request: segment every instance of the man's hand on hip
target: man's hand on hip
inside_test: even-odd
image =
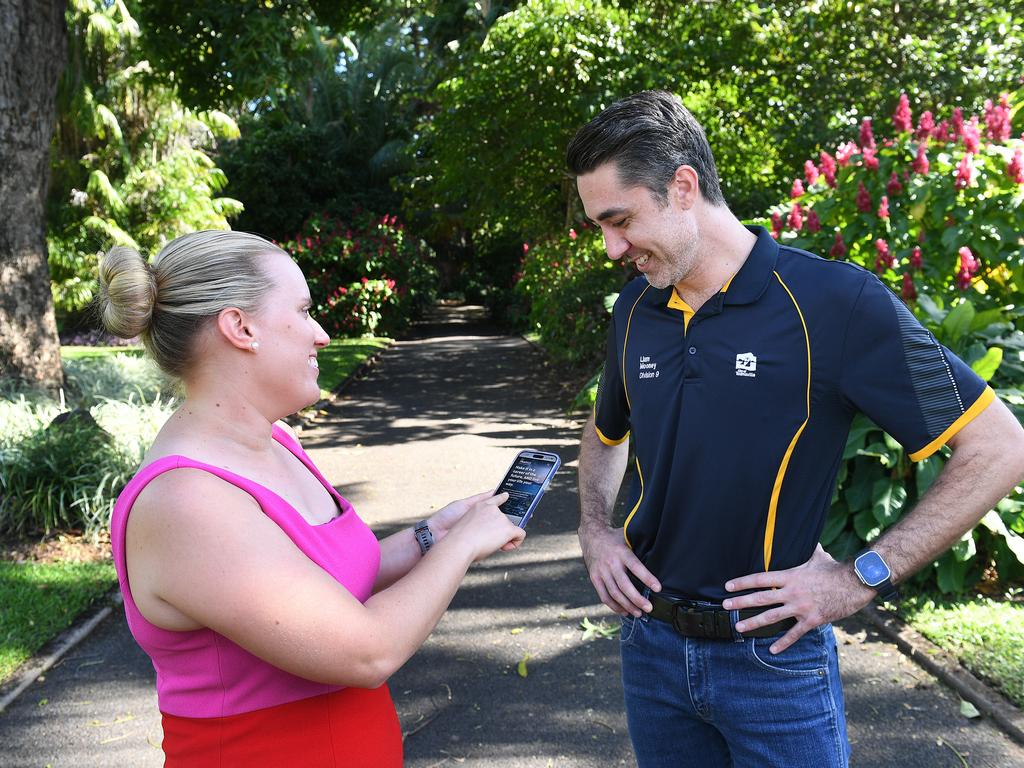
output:
[[[723,607],[729,610],[773,606],[754,617],[737,623],[736,630],[742,633],[792,617],[798,622],[769,648],[772,653],[780,653],[794,643],[806,632],[822,624],[849,616],[871,601],[875,595],[874,591],[860,583],[849,564],[836,562],[819,544],[810,559],[803,564],[792,569],[757,573],[730,580],[725,586],[726,590],[733,592],[755,589],[762,590],[724,600]]]
[[[653,609],[650,602],[644,598],[629,578],[630,572],[653,591],[660,591],[661,587],[658,581],[625,544],[623,529],[602,525],[591,525],[578,529],[583,557],[593,584],[602,602],[617,614],[638,616]]]

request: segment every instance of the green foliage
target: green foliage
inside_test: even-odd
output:
[[[318,380],[322,396],[325,397],[335,390],[367,360],[390,345],[392,340],[382,337],[371,337],[356,339],[333,339],[328,346],[318,352],[319,375]]]
[[[554,358],[572,363],[590,365],[599,361],[604,348],[610,309],[625,278],[622,266],[608,259],[599,230],[589,229],[571,230],[566,234],[525,246],[521,277],[514,288],[517,296],[524,300],[528,308],[529,328],[538,334],[539,341]]]
[[[48,241],[55,302],[61,317],[81,311],[91,300],[99,253],[115,243],[152,251],[177,235],[197,229],[227,228],[227,219],[241,211],[241,203],[219,195],[227,179],[210,158],[217,141],[238,136],[235,122],[221,111],[193,112],[181,106],[173,89],[149,83],[150,67],[139,52],[139,28],[124,2],[109,3],[98,0],[76,0],[68,7],[69,63],[59,85],[57,129],[54,136],[48,210]]]
[[[330,217],[312,217],[295,238],[281,245],[294,257],[306,276],[318,320],[328,333],[349,336],[369,335],[377,331],[390,332],[401,329],[430,306],[435,298],[437,274],[432,251],[421,241],[409,235],[396,216],[386,215],[380,218],[365,212],[354,215],[349,224]]]
[[[975,596],[967,599],[960,598],[954,602],[947,599],[934,600],[923,597],[906,600],[900,607],[900,614],[920,632],[937,645],[955,654],[965,666],[982,678],[990,681],[1018,706],[1024,706],[1024,604]]]
[[[70,625],[80,613],[98,600],[116,584],[116,574],[112,561],[96,562],[21,563],[0,561],[0,627],[0,681],[4,681],[47,642]]]

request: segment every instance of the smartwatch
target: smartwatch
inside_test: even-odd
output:
[[[421,520],[414,528],[414,535],[421,552],[421,556],[425,554],[434,544],[434,538],[428,524],[428,520]]]
[[[891,582],[892,573],[888,565],[878,552],[870,549],[864,549],[854,558],[854,570],[859,580],[866,586],[876,591],[878,600],[882,602],[897,603],[900,597],[897,588]]]

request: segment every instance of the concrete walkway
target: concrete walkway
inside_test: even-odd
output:
[[[426,645],[390,682],[406,736],[407,767],[534,768],[634,766],[622,711],[616,637],[584,639],[581,621],[614,628],[616,618],[598,603],[582,564],[576,537],[575,465],[579,424],[565,417],[561,393],[538,353],[521,339],[488,328],[479,309],[443,309],[411,337],[385,352],[366,378],[355,383],[301,435],[316,462],[381,536],[410,524],[451,499],[493,487],[517,451],[529,447],[559,451],[565,464],[531,523],[526,544],[519,552],[499,555],[473,568],[450,610]],[[160,729],[151,667],[131,639],[119,611],[0,715],[0,766],[159,766]],[[969,720],[960,715],[960,700],[856,617],[837,627],[855,768],[888,768],[892,766],[1006,768],[1024,765],[1024,751],[984,718]]]

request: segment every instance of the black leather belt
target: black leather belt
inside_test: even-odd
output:
[[[654,609],[647,615],[671,625],[682,636],[708,639],[731,640],[735,639],[731,617],[732,611],[705,605],[690,600],[665,598],[653,592],[647,595]],[[787,618],[766,626],[740,633],[744,637],[752,637],[761,638],[774,636],[788,630],[796,624],[796,618]],[[738,611],[738,619],[742,620],[751,618],[774,606],[768,606],[763,609],[755,608],[742,609]],[[642,585],[636,582],[641,592],[646,588]]]

